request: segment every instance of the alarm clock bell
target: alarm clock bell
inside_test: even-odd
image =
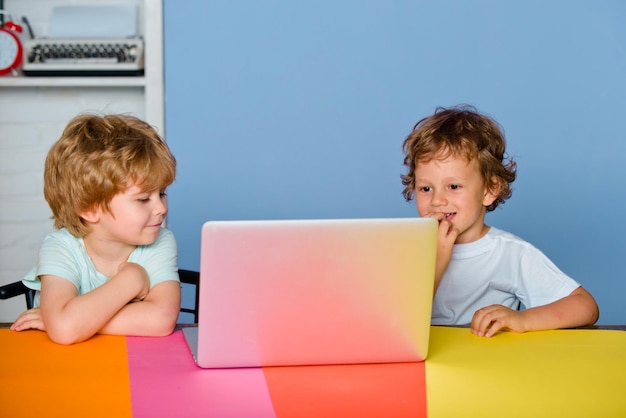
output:
[[[4,15],[7,20],[0,28],[0,76],[11,74],[16,74],[17,70],[21,65],[23,60],[23,49],[21,41],[18,34],[22,32],[23,30],[22,26],[13,22],[9,14],[5,10],[0,10],[0,14]]]

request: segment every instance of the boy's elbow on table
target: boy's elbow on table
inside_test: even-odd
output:
[[[164,312],[162,316],[159,320],[154,329],[154,336],[165,336],[169,335],[174,331],[178,317],[178,310],[173,314],[168,312]]]
[[[588,309],[589,321],[588,325],[593,325],[598,321],[599,317],[599,307],[597,303],[591,294],[585,290],[586,294],[587,292],[587,296],[588,302],[587,300]]]
[[[69,345],[81,342],[91,337],[91,334],[87,335],[80,331],[75,324],[62,321],[58,321],[59,323],[46,324],[46,331],[50,340],[58,344],[65,345]]]
[[[575,297],[578,302],[577,308],[582,322],[579,326],[589,326],[594,325],[599,318],[599,308],[593,296],[585,289],[581,286],[574,290],[570,295],[571,296]]]
[[[159,305],[157,309],[153,311],[152,321],[151,321],[149,334],[153,336],[165,336],[169,335],[174,331],[180,311],[179,310],[179,306],[171,303],[164,303]]]
[[[150,329],[149,333],[154,336],[165,336],[170,334],[174,331],[180,312],[181,297],[180,296],[180,286],[178,282],[172,281],[168,281],[155,286],[147,297],[145,301],[138,303],[142,304],[146,303],[151,305],[148,317],[150,321]]]

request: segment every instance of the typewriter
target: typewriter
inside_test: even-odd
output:
[[[27,76],[139,76],[144,74],[144,43],[142,38],[126,38],[82,39],[78,38],[64,39],[55,38],[51,39],[42,38],[24,41],[23,73]]]
[[[136,76],[144,74],[144,42],[138,31],[138,5],[132,2],[128,3],[97,5],[64,5],[54,7],[50,18],[49,33],[47,37],[36,38],[31,34],[32,39],[23,42],[23,63],[22,70],[25,76]]]

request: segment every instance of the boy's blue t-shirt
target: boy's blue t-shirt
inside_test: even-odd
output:
[[[23,282],[27,287],[37,290],[41,289],[40,275],[53,275],[69,280],[77,287],[79,295],[84,294],[100,286],[109,280],[107,276],[97,271],[86,250],[83,239],[73,236],[65,227],[47,235],[40,249],[37,265],[24,277]],[[130,254],[128,261],[141,265],[148,273],[151,288],[159,283],[170,280],[179,280],[177,262],[177,245],[173,233],[165,228],[161,228],[159,235],[153,244],[138,247]],[[39,291],[35,298],[35,306],[39,306]]]

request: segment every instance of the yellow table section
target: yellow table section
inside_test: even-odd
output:
[[[626,417],[626,332],[592,329],[544,331],[521,334],[504,332],[488,339],[475,336],[466,328],[432,327],[430,354],[426,362],[427,401],[428,417],[570,417]]]

